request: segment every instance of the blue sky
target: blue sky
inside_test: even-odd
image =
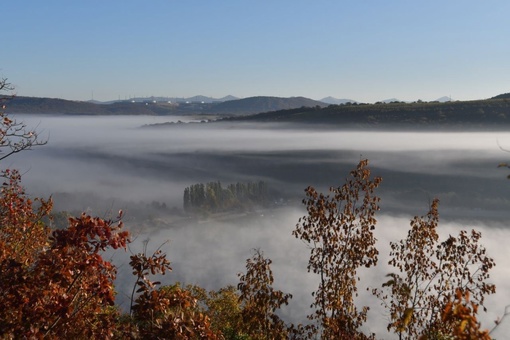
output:
[[[243,97],[266,95],[286,97],[301,96],[318,99],[328,96],[371,102],[395,97],[401,100],[433,100],[446,95],[458,100],[481,99],[510,91],[510,1],[433,0],[425,1],[302,1],[298,0],[258,1],[156,1],[44,1],[6,1],[1,6],[3,31],[0,52],[0,74],[14,84],[18,95],[56,97],[77,100],[106,100],[139,96],[161,96],[184,97],[198,95],[221,97],[228,95]]]

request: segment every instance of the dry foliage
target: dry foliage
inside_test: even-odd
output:
[[[171,270],[170,263],[159,248],[149,257],[146,253],[147,240],[142,253],[132,255],[130,265],[133,270],[133,274],[137,278],[133,290],[130,317],[127,329],[128,333],[123,335],[138,339],[220,339],[220,334],[212,329],[209,317],[201,311],[197,299],[191,290],[181,288],[179,284],[171,286],[166,286],[156,289],[160,282],[152,281],[149,277],[150,275],[163,274]],[[140,293],[137,298],[133,299],[137,287],[136,293]]]
[[[70,220],[68,229],[50,231],[40,220],[50,212],[51,202],[41,201],[40,207],[34,211],[32,205],[19,184],[19,174],[12,171],[6,171],[7,181],[3,184],[0,200],[2,211],[2,224],[0,230],[0,288],[0,302],[3,307],[0,311],[0,318],[2,325],[1,336],[9,338],[109,338],[113,336],[117,312],[113,308],[115,291],[113,283],[116,272],[112,264],[102,258],[101,253],[108,248],[125,248],[129,233],[120,230],[123,224],[91,217],[86,215]]]
[[[246,274],[240,274],[240,283],[237,285],[240,292],[240,298],[243,308],[241,312],[242,318],[243,328],[251,339],[288,339],[287,328],[276,312],[283,304],[287,305],[292,296],[291,294],[286,294],[281,291],[274,289],[272,285],[274,280],[270,266],[272,261],[265,258],[260,250],[255,250],[253,257],[246,260]]]
[[[469,233],[463,230],[457,237],[449,236],[445,241],[440,242],[437,230],[439,219],[438,208],[439,200],[434,200],[427,215],[423,217],[415,217],[411,222],[411,228],[406,239],[391,244],[390,265],[398,269],[398,273],[389,274],[390,279],[383,285],[382,289],[375,289],[374,293],[381,299],[384,306],[389,310],[391,322],[388,326],[388,330],[393,330],[398,334],[400,339],[415,339],[421,336],[428,338],[435,334],[450,334],[451,325],[446,321],[451,319],[441,320],[441,315],[445,310],[449,303],[456,295],[456,291],[469,292],[474,302],[482,306],[486,295],[495,293],[495,286],[488,282],[489,271],[494,265],[494,261],[486,255],[486,249],[478,243],[482,234],[473,230]]]
[[[197,300],[189,290],[183,289],[178,285],[173,285],[150,290],[141,294],[137,299],[133,311],[133,322],[137,328],[134,338],[141,339],[222,339],[221,334],[212,329],[209,317],[200,311],[197,302]]]
[[[166,258],[166,254],[162,253],[161,249],[159,248],[150,256],[147,255],[147,245],[149,240],[145,240],[144,245],[143,252],[130,256],[130,261],[129,265],[131,266],[133,275],[136,277],[131,296],[130,315],[132,315],[135,301],[135,293],[147,294],[154,290],[156,286],[161,283],[158,281],[152,281],[149,277],[149,275],[164,274],[168,271],[172,270],[170,263]]]
[[[488,330],[480,330],[480,324],[476,317],[478,308],[478,304],[470,300],[470,294],[468,290],[463,292],[460,288],[456,290],[455,300],[449,300],[442,311],[441,322],[450,327],[449,332],[450,335],[459,340],[490,340],[491,338]]]
[[[310,249],[310,256],[308,270],[320,276],[319,288],[313,293],[315,300],[311,307],[316,310],[309,318],[318,322],[305,328],[307,337],[312,338],[318,334],[321,338],[331,338],[342,339],[365,338],[364,334],[358,331],[360,327],[366,320],[368,306],[359,311],[355,304],[355,299],[358,295],[357,283],[359,279],[357,273],[360,267],[370,267],[376,264],[378,252],[375,246],[376,240],[373,233],[376,224],[375,213],[378,209],[379,198],[373,194],[381,182],[381,177],[371,178],[367,160],[362,160],[348,178],[343,186],[329,189],[332,195],[323,195],[310,186],[305,190],[307,198],[303,200],[308,212],[298,223],[292,234],[307,244]]]
[[[242,308],[240,299],[240,295],[235,286],[228,286],[217,291],[212,291],[207,294],[204,292],[200,295],[202,303],[204,303],[206,312],[211,320],[212,327],[223,334],[226,339],[235,339],[239,340],[244,339],[248,339],[248,335],[243,330]],[[195,292],[197,289],[195,286],[194,288]]]

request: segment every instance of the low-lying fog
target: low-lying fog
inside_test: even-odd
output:
[[[411,216],[425,214],[432,199],[437,196],[441,201],[440,212],[444,222],[440,227],[442,235],[457,234],[459,228],[475,228],[483,231],[482,242],[498,263],[491,276],[499,292],[488,300],[489,313],[480,315],[485,327],[492,327],[492,322],[510,302],[510,269],[507,264],[510,250],[505,244],[509,237],[510,181],[506,179],[509,169],[496,168],[498,164],[510,159],[510,154],[500,150],[497,143],[510,149],[510,132],[456,133],[404,132],[322,131],[276,125],[218,124],[191,123],[141,128],[141,125],[191,119],[184,117],[163,117],[129,116],[101,117],[35,116],[17,115],[18,119],[37,129],[49,144],[7,158],[2,166],[17,168],[24,172],[23,183],[31,194],[42,196],[54,195],[57,210],[78,211],[86,210],[95,215],[106,216],[120,208],[124,209],[127,227],[138,236],[130,248],[134,252],[141,249],[142,240],[150,238],[149,248],[155,248],[165,240],[170,240],[165,248],[174,270],[162,280],[166,283],[178,281],[198,284],[209,289],[217,289],[228,284],[237,284],[237,273],[242,271],[252,248],[261,248],[266,256],[272,259],[276,286],[294,295],[291,305],[282,312],[288,320],[305,322],[306,309],[311,300],[310,294],[315,288],[315,276],[306,273],[308,251],[305,245],[290,235],[304,209],[300,205],[304,188],[310,184],[324,191],[330,186],[341,185],[348,172],[363,158],[368,158],[374,175],[384,177],[378,193],[382,200],[377,232],[382,264],[386,262],[388,243],[405,237]],[[263,180],[287,202],[286,207],[223,220],[186,220],[181,214],[183,189],[191,184],[219,180],[225,185],[240,181]],[[362,296],[363,301],[373,307],[367,325],[382,338],[392,338],[385,331],[387,320],[374,297]],[[125,297],[133,283],[127,263],[128,254],[116,253],[113,259],[120,265],[118,285],[124,308],[128,303]],[[390,269],[381,266],[367,274],[362,287],[381,285]],[[168,209],[157,209],[150,202],[164,203]],[[510,326],[497,331],[504,333]]]

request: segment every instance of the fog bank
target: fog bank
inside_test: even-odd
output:
[[[510,269],[506,263],[510,253],[503,240],[509,239],[509,181],[505,179],[510,170],[497,168],[497,164],[508,159],[510,155],[500,150],[497,144],[510,148],[510,132],[468,132],[464,133],[327,131],[281,128],[277,125],[219,124],[173,124],[165,127],[149,128],[140,126],[175,120],[185,121],[186,117],[104,117],[32,116],[18,115],[23,120],[48,138],[48,144],[8,158],[2,166],[18,168],[23,174],[23,183],[31,194],[46,197],[54,194],[56,210],[86,211],[103,217],[118,209],[125,209],[126,226],[138,237],[130,247],[133,252],[140,251],[143,239],[150,238],[149,248],[170,240],[164,247],[175,271],[163,279],[166,284],[178,281],[198,284],[208,289],[216,289],[229,284],[237,284],[237,273],[242,271],[253,248],[260,248],[273,262],[276,287],[294,295],[293,303],[282,312],[288,320],[303,320],[318,278],[306,273],[308,249],[290,235],[298,219],[305,213],[300,203],[306,186],[313,185],[322,190],[343,184],[345,176],[363,158],[368,158],[374,175],[384,177],[378,193],[382,200],[377,234],[381,252],[380,267],[366,274],[363,284],[379,287],[389,270],[385,265],[389,242],[405,237],[411,216],[425,214],[434,196],[440,198],[441,234],[457,234],[460,227],[482,229],[482,242],[498,264],[491,274],[499,293],[488,299],[489,314],[481,316],[485,327],[491,327],[496,315],[501,314],[508,301]],[[264,179],[287,204],[285,208],[253,212],[234,219],[189,219],[181,214],[183,189],[192,184],[219,180],[224,184]],[[128,254],[114,253],[114,261],[119,264],[119,300],[124,301],[134,282],[126,267]],[[362,301],[372,306],[368,325],[383,338],[392,338],[385,334],[386,321],[374,297],[363,296]],[[154,201],[167,205],[167,210],[152,209],[149,204]]]

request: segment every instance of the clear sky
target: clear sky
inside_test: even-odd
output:
[[[0,46],[0,74],[14,84],[18,95],[54,97],[78,100],[108,100],[138,96],[188,97],[193,95],[246,97],[264,95],[287,97],[300,96],[318,99],[328,96],[371,102],[392,98],[403,100],[433,100],[446,95],[458,100],[481,99],[510,91],[510,1],[457,0],[437,1],[388,0],[316,1],[286,0],[257,1],[231,0],[187,0],[115,1],[111,0],[61,1],[20,0],[1,2],[2,39]]]

